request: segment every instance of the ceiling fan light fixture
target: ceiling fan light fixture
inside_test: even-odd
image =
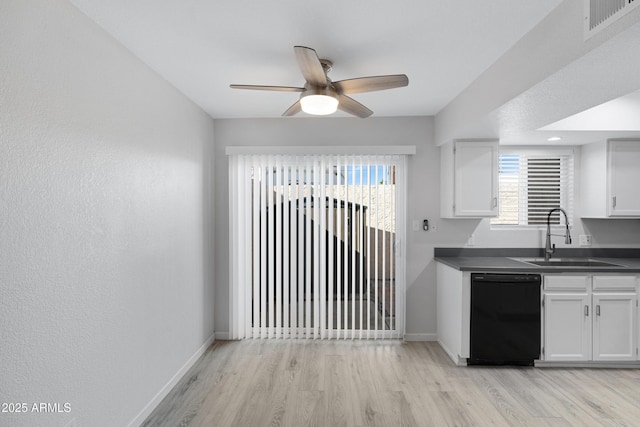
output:
[[[313,115],[328,115],[336,112],[339,102],[335,94],[336,93],[329,88],[324,88],[320,89],[308,89],[301,95],[300,102],[301,108],[305,113]]]
[[[366,118],[373,114],[373,111],[347,95],[366,92],[377,91],[408,86],[408,77],[403,74],[388,75],[361,77],[333,82],[326,74],[332,69],[332,62],[326,59],[320,59],[314,49],[303,46],[293,46],[299,68],[305,79],[304,87],[230,84],[232,89],[247,89],[269,91],[294,92],[301,92],[300,99],[288,108],[281,116],[290,117],[302,111],[312,115],[328,115],[334,113],[338,108],[348,114],[361,118]]]
[[[334,97],[326,95],[308,95],[300,99],[302,109],[305,113],[313,115],[328,115],[336,112],[338,104],[338,100]]]

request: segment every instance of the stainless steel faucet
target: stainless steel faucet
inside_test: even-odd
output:
[[[565,237],[565,244],[571,244],[571,237],[569,229],[569,223],[567,214],[564,209],[560,208],[553,208],[548,212],[547,219],[547,225],[546,242],[544,256],[545,261],[549,261],[552,255],[555,251],[555,244],[551,245],[551,236],[561,236]],[[550,224],[550,217],[554,211],[559,211],[563,213],[565,218],[565,222],[566,232],[564,235],[554,234],[551,233]]]

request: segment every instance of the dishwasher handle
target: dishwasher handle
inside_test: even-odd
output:
[[[541,276],[538,274],[497,274],[477,273],[473,273],[471,279],[472,277],[472,282],[493,283],[510,283],[514,284],[518,283],[541,283]]]

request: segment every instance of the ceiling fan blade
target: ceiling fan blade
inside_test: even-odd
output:
[[[338,108],[341,110],[358,117],[363,118],[369,117],[374,112],[369,109],[360,103],[349,97],[345,95],[338,95],[338,102],[339,100]]]
[[[348,94],[368,92],[403,87],[408,85],[408,77],[402,73],[397,75],[374,76],[350,79],[333,82],[333,85],[339,93]]]
[[[258,90],[273,91],[296,92],[303,92],[305,89],[302,87],[275,86],[255,85],[245,85],[231,84],[230,87],[234,89],[241,89]]]
[[[304,46],[294,46],[295,55],[300,69],[306,81],[313,86],[324,87],[327,85],[327,79],[324,70],[315,50]]]
[[[282,115],[283,116],[292,116],[302,111],[300,102],[299,100],[295,103],[285,111]]]

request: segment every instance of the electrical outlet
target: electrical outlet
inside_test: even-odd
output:
[[[592,244],[592,236],[590,235],[580,235],[579,238],[579,242],[580,246],[591,246]]]

